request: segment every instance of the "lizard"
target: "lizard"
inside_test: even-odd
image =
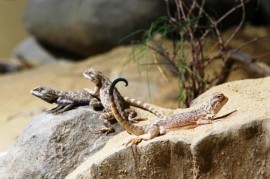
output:
[[[123,78],[119,78],[114,80],[111,85],[109,90],[110,102],[111,107],[113,114],[120,125],[129,133],[138,136],[130,140],[125,145],[131,144],[131,145],[135,144],[139,144],[143,140],[149,140],[154,138],[160,135],[166,134],[167,132],[186,127],[191,126],[196,126],[200,125],[209,124],[213,122],[215,116],[226,103],[227,103],[228,99],[223,93],[216,93],[212,94],[206,102],[200,107],[196,109],[186,112],[175,114],[168,116],[163,117],[147,125],[143,126],[137,126],[124,119],[121,115],[117,109],[113,93],[116,84],[120,81],[124,81],[126,86],[128,85],[128,81]]]
[[[100,98],[101,102],[104,107],[103,113],[100,117],[101,120],[103,120],[104,126],[100,131],[107,134],[111,132],[115,132],[113,127],[109,121],[112,121],[114,118],[109,101],[109,89],[112,83],[105,75],[98,71],[93,68],[91,68],[86,71],[83,74],[84,77],[91,81],[96,85],[94,89],[92,90],[86,88],[91,95],[95,96]],[[154,114],[159,117],[165,116],[147,104],[137,100],[126,97],[121,96],[121,95],[116,88],[114,92],[115,99],[118,103],[117,107],[118,107],[121,112],[121,116],[122,115],[128,120],[132,122],[137,122],[144,119],[137,118],[137,114],[134,109],[130,108],[130,106],[134,106],[148,111]]]
[[[49,103],[55,103],[58,105],[57,106],[53,108],[48,110],[47,112],[55,114],[63,113],[64,112],[79,106],[89,105],[93,107],[93,109],[100,109],[103,107],[100,101],[97,97],[90,95],[88,91],[84,90],[78,91],[61,91],[55,90],[51,88],[43,86],[39,86],[31,90],[31,94]]]

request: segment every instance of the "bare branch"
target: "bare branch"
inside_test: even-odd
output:
[[[241,20],[239,24],[233,33],[226,42],[225,45],[226,46],[227,46],[239,31],[242,27],[244,23],[245,19],[246,12],[245,11],[245,5],[243,0],[240,0],[240,4],[242,8],[242,15]]]

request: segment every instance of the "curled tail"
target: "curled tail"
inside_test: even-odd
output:
[[[138,100],[127,97],[124,97],[125,103],[126,101],[129,105],[137,107],[148,111],[152,113],[157,116],[157,117],[162,118],[165,116],[158,111],[146,103],[142,102]]]
[[[128,132],[135,135],[140,135],[144,134],[144,130],[145,131],[143,126],[136,126],[129,122],[128,120],[124,119],[118,110],[114,100],[114,96],[113,94],[115,87],[116,84],[121,81],[125,82],[126,87],[128,85],[128,81],[126,79],[122,78],[117,78],[117,79],[113,81],[109,89],[109,96],[111,108],[113,114],[115,118],[122,127]]]

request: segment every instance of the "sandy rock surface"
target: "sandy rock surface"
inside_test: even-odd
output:
[[[105,147],[89,158],[66,178],[112,178],[116,177],[125,178],[142,178],[146,177],[181,178],[198,176],[205,177],[232,177],[241,178],[245,177],[252,178],[268,178],[270,175],[269,171],[270,147],[269,143],[270,127],[270,122],[269,118],[270,114],[270,92],[269,88],[270,82],[270,78],[262,78],[264,79],[238,81],[224,84],[213,88],[202,95],[197,101],[198,104],[213,92],[222,92],[229,98],[228,102],[220,112],[218,116],[237,110],[237,112],[219,122],[189,130],[179,130],[156,138],[150,141],[142,142],[139,146],[125,147],[122,144],[132,137],[125,132],[120,133],[111,139],[105,146]],[[179,113],[179,110],[174,111]]]

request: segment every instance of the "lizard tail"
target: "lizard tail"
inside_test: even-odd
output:
[[[135,135],[140,135],[144,134],[144,127],[140,126],[136,126],[129,122],[128,120],[124,119],[118,110],[118,109],[115,103],[114,98],[113,91],[114,93],[115,86],[118,82],[122,81],[125,82],[126,87],[128,85],[128,81],[126,79],[122,78],[117,78],[117,79],[113,81],[109,89],[109,96],[111,108],[113,114],[115,118],[122,127],[128,132]]]
[[[162,118],[165,116],[158,111],[146,103],[142,102],[138,100],[127,97],[124,97],[124,99],[129,105],[137,107],[148,111],[152,113],[157,116],[157,117]]]

